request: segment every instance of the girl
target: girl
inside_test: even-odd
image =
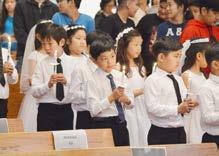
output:
[[[146,77],[146,73],[140,53],[141,53],[141,48],[142,40],[141,36],[137,31],[132,28],[127,28],[117,36],[117,62],[119,63],[120,67],[120,71],[125,70],[125,74],[128,78],[128,86],[130,86],[132,90],[135,97],[135,106],[133,109],[125,111],[126,122],[127,120],[127,126],[129,131],[130,143],[131,146],[142,146],[147,145],[147,134],[150,127],[150,122],[148,118],[146,108],[144,104],[144,100],[143,91],[144,81]],[[126,67],[125,69],[123,68]]]
[[[26,49],[29,49],[29,51],[25,51],[25,53],[23,61],[24,66],[22,66],[21,76],[20,85],[21,91],[25,93],[19,112],[18,117],[22,119],[23,120],[24,130],[27,131],[37,131],[37,122],[36,117],[37,119],[38,106],[36,103],[36,99],[32,97],[31,92],[32,77],[36,64],[40,62],[42,60],[47,56],[45,52],[43,47],[40,42],[41,40],[41,35],[46,32],[47,28],[51,23],[51,21],[43,21],[33,28],[31,32],[35,32],[35,35],[29,34],[28,39],[29,43],[31,44],[31,38],[34,45],[34,40],[32,39],[35,39],[35,47],[34,49],[32,45],[29,46],[27,43]],[[37,50],[32,50],[35,49],[36,49]]]
[[[186,86],[187,86],[188,91],[188,95],[192,98],[196,98],[196,96],[199,91],[201,86],[202,85],[199,85],[204,83],[206,79],[204,75],[201,71],[201,68],[205,68],[207,67],[207,63],[205,57],[205,52],[207,49],[209,45],[209,40],[206,38],[201,38],[203,39],[198,39],[190,41],[190,45],[186,51],[186,56],[184,64],[182,68],[182,77]],[[184,116],[185,126],[185,130],[187,134],[187,142],[190,143],[201,143],[201,139],[203,134],[203,132],[200,125],[200,112],[199,107],[194,107],[196,108],[189,113]]]
[[[82,25],[71,25],[66,28],[68,40],[67,38],[67,49],[65,49],[66,53],[70,55],[74,58],[75,61],[82,62],[84,63],[87,59],[87,52],[86,35],[86,28]]]
[[[15,52],[17,47],[17,43],[15,38],[14,35],[14,31],[13,20],[14,12],[16,4],[16,0],[5,0],[3,1],[2,12],[1,16],[0,29],[1,33],[4,33],[0,36],[0,40],[2,40],[2,47],[8,49],[8,46],[9,36],[12,43],[10,50],[13,52]]]

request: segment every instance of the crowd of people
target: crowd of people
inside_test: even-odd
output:
[[[18,115],[23,121],[25,132],[82,129],[111,128],[115,146],[140,146],[160,144],[197,143],[206,142],[215,142],[219,147],[219,30],[219,0],[161,0],[157,1],[135,0],[101,0],[100,5],[101,10],[98,11],[94,19],[79,11],[81,0],[57,0],[57,5],[49,0],[3,0],[0,24],[1,35],[0,62],[0,118],[7,118],[7,106],[9,94],[9,84],[20,82],[20,89],[24,96]]]

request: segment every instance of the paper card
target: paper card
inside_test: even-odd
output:
[[[88,144],[86,132],[85,130],[67,130],[63,131],[54,131],[52,132],[53,134],[55,146],[55,150],[71,149],[75,149],[88,148]]]
[[[132,148],[132,155],[135,156],[167,156],[166,152],[166,148],[164,147],[147,147],[143,148]]]
[[[9,132],[7,119],[5,118],[0,118],[0,133],[8,133]]]

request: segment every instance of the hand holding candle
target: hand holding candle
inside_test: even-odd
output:
[[[10,35],[7,36],[8,40],[8,52],[7,61],[9,61],[11,50],[11,39]]]
[[[53,67],[54,65],[54,73],[56,73],[56,67],[59,63],[58,64],[57,59],[58,53],[56,49],[53,56],[54,57],[52,62],[50,63]]]

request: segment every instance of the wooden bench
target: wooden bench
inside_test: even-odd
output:
[[[23,123],[21,119],[17,118],[9,118],[8,120],[7,118],[9,131],[10,133],[13,132],[24,132]]]
[[[30,151],[33,152],[42,151],[40,152],[54,150],[54,143],[53,139],[52,132],[36,132],[32,133],[24,132],[19,132],[17,133],[8,133],[0,134],[0,154],[10,152],[26,152]],[[111,129],[88,129],[86,131],[88,139],[88,147],[90,148],[103,147],[113,147],[114,145]]]
[[[70,156],[74,155],[79,156],[88,156],[86,155],[93,156],[133,156],[132,153],[132,149],[129,147],[112,147],[108,148],[100,148],[80,150],[75,150],[55,151],[34,152],[16,153],[8,153],[2,156],[15,156],[13,155],[20,156],[24,156],[22,155],[29,156]],[[192,145],[194,144],[188,145],[183,144],[177,145],[171,145],[163,146],[161,147],[166,147],[167,155],[168,156],[185,156],[183,155],[192,156],[216,156],[216,145],[212,143],[208,143],[206,144],[198,144]],[[154,146],[152,147],[156,147],[158,146]]]

